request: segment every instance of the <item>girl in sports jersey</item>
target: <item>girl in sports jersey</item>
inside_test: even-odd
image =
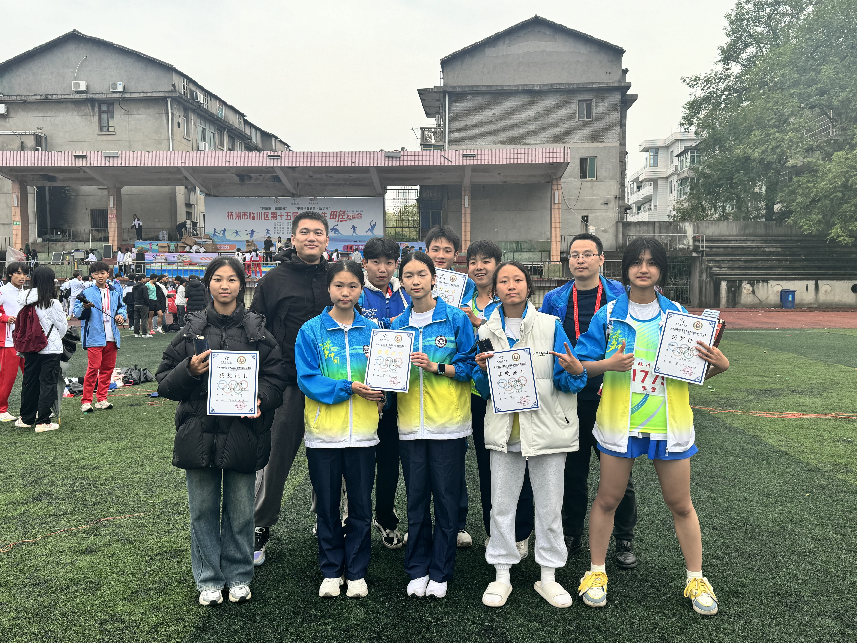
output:
[[[616,509],[623,496],[635,458],[644,454],[653,462],[659,478],[664,499],[673,516],[676,533],[686,562],[687,582],[684,595],[690,598],[695,611],[704,615],[715,615],[719,608],[710,582],[702,575],[702,547],[699,523],[690,495],[690,459],[698,450],[694,443],[693,419],[686,382],[654,375],[653,368],[663,322],[668,311],[686,312],[685,308],[658,293],[655,286],[666,283],[668,269],[666,253],[662,245],[654,238],[637,238],[627,246],[622,261],[622,279],[629,291],[598,311],[575,349],[590,377],[604,373],[602,397],[593,431],[601,453],[599,490],[591,508],[589,531],[591,567],[580,581],[579,592],[585,604],[592,607],[606,606],[607,579],[605,561]],[[707,379],[727,370],[729,361],[718,348],[699,342],[696,351],[709,365]]]

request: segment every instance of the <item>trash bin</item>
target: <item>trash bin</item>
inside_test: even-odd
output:
[[[795,297],[796,291],[789,289],[782,289],[780,292],[780,299],[783,309],[794,309],[795,305]]]

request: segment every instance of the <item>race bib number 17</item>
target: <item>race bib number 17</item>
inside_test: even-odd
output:
[[[661,396],[665,396],[664,381],[664,376],[656,375],[653,371],[654,365],[652,361],[637,359],[634,362],[631,372],[631,393]]]

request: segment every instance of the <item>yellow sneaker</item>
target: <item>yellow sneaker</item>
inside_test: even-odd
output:
[[[606,602],[608,577],[605,572],[597,572],[587,571],[582,579],[578,588],[579,593],[583,601],[587,606],[594,607],[602,607],[606,606]]]
[[[684,591],[684,596],[691,598],[694,611],[703,615],[715,615],[718,611],[718,607],[717,600],[712,587],[707,578],[703,577],[696,577],[688,580],[686,587]]]

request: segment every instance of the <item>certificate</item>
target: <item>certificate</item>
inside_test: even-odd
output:
[[[466,274],[455,271],[443,269],[436,269],[436,282],[434,292],[435,295],[441,298],[449,305],[455,307],[460,307],[466,286],[468,277]]]
[[[539,409],[538,394],[536,388],[530,348],[494,352],[488,360],[488,377],[492,402],[495,413],[506,413],[535,410]]]
[[[717,319],[669,311],[664,322],[654,367],[654,374],[700,385],[705,381],[708,363],[699,357],[696,349],[697,341],[701,340],[711,346],[717,326]]]
[[[208,400],[208,415],[233,416],[254,416],[257,411],[259,357],[258,351],[236,352],[238,351],[212,350],[209,359]]]
[[[372,329],[366,373],[364,383],[374,390],[404,392],[408,391],[410,375],[410,354],[413,350],[415,331]]]

